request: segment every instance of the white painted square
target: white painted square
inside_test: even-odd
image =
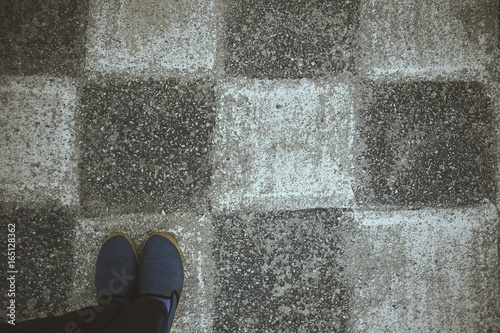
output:
[[[0,77],[0,201],[8,202],[27,203],[43,202],[49,200],[58,200],[65,205],[73,205],[78,204],[77,177],[77,156],[75,146],[75,112],[77,101],[76,86],[70,79],[59,79],[43,76],[21,78],[17,77]]]
[[[121,232],[128,235],[134,240],[139,256],[143,246],[149,235],[154,232],[163,232],[172,234],[178,242],[183,259],[184,269],[184,284],[180,302],[176,312],[172,333],[179,332],[187,333],[204,332],[211,332],[214,313],[214,290],[215,268],[212,258],[212,222],[209,217],[188,213],[166,215],[154,214],[138,214],[88,219],[77,219],[75,230],[74,264],[72,296],[68,303],[74,310],[97,304],[96,292],[94,284],[96,259],[103,241],[110,235],[117,232]]]
[[[494,204],[485,204],[474,208],[448,209],[425,209],[414,211],[381,212],[375,211],[355,213],[355,221],[357,225],[346,244],[342,257],[345,262],[345,277],[352,289],[350,302],[352,331],[357,332],[497,332],[500,328],[500,260],[498,251],[499,221]]]
[[[215,0],[191,0],[181,1],[169,0],[165,1],[157,0],[124,0],[110,1],[90,0],[90,20],[88,30],[86,62],[86,70],[110,73],[117,73],[135,76],[168,76],[183,73],[205,72],[213,68],[215,61],[217,26],[217,17],[215,13]]]
[[[362,52],[357,56],[360,72],[374,79],[387,76],[396,78],[409,77],[435,79],[479,78],[483,76],[488,67],[495,64],[494,52],[497,47],[498,35],[497,29],[498,11],[498,4],[496,0],[457,1],[453,0],[436,1],[432,0],[407,0],[403,1],[381,0],[362,1],[361,11],[359,44]]]
[[[215,210],[232,210],[250,207],[256,210],[287,209],[303,209],[321,207],[350,207],[354,200],[351,182],[353,125],[352,94],[347,83],[319,83],[308,80],[248,80],[242,79],[225,83],[220,89],[214,134],[212,153],[213,174],[210,194]]]

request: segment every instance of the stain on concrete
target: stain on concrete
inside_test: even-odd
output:
[[[358,24],[359,0],[351,1],[347,0],[335,1],[316,0],[291,2],[287,0],[269,1],[260,0],[256,1],[239,0],[229,2],[225,15],[227,56],[226,61],[226,70],[228,74],[257,78],[298,78],[324,76],[329,73],[337,73],[352,69],[354,49],[354,33]]]
[[[414,82],[412,83],[373,84],[369,106],[360,112],[359,134],[365,145],[365,150],[360,155],[360,164],[366,176],[361,179],[362,187],[358,194],[358,201],[363,204],[388,205],[411,207],[431,206],[435,207],[462,206],[478,203],[486,199],[494,200],[496,190],[495,181],[495,156],[494,115],[491,109],[491,104],[481,84],[464,82]]]
[[[88,12],[88,2],[84,0],[32,1],[27,0],[8,0],[0,2],[0,73],[20,75],[49,74],[76,76],[80,73],[83,65],[86,22],[86,16]]]
[[[215,332],[240,332],[249,331],[270,332],[345,332],[348,316],[348,293],[345,287],[342,276],[343,267],[336,260],[342,252],[344,239],[341,232],[343,225],[350,222],[350,216],[341,210],[327,209],[281,212],[262,214],[242,213],[217,216],[214,224],[215,246],[215,258],[217,265],[217,284],[218,296],[215,300]]]
[[[2,248],[7,249],[7,224],[15,224],[16,246],[16,266],[18,270],[16,277],[16,321],[20,321],[35,317],[41,317],[61,314],[68,311],[68,292],[71,288],[71,278],[73,254],[74,221],[73,214],[65,207],[53,202],[48,202],[43,205],[27,207],[23,207],[12,204],[0,203],[0,220]],[[1,251],[0,265],[2,272],[7,273],[7,264],[6,251]],[[2,279],[0,285],[3,291],[7,291],[6,279]],[[2,301],[2,311],[6,310],[5,297]]]
[[[91,216],[104,214],[171,211],[187,207],[191,210],[203,203],[204,191],[208,186],[210,178],[210,167],[207,162],[209,146],[209,136],[213,127],[213,88],[211,83],[204,81],[184,83],[177,80],[157,81],[127,81],[112,80],[106,81],[89,82],[81,90],[81,138],[80,184],[82,205],[86,215]]]

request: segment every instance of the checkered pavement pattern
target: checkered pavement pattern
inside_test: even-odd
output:
[[[0,213],[2,224],[15,222],[19,227],[19,264],[26,269],[19,275],[19,320],[73,310],[93,303],[92,277],[94,260],[101,240],[112,231],[127,231],[140,244],[149,232],[161,230],[175,234],[186,257],[186,289],[173,332],[495,332],[500,330],[500,279],[498,196],[498,111],[500,107],[500,50],[499,5],[497,0],[412,0],[401,2],[385,0],[166,0],[121,0],[7,1],[0,2]]]

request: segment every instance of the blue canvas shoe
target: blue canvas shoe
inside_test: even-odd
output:
[[[128,236],[121,233],[116,233],[107,238],[103,244],[99,253],[96,263],[95,285],[98,296],[99,304],[106,305],[114,299],[119,300],[127,304],[131,302],[137,295],[138,271],[138,262],[133,240]]]
[[[169,332],[172,325],[175,312],[179,302],[182,291],[184,279],[183,264],[178,244],[172,236],[167,234],[157,233],[150,236],[146,242],[141,256],[139,282],[139,297],[151,297],[163,302],[168,312],[167,332]]]

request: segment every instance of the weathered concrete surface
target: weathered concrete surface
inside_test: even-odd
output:
[[[5,0],[0,2],[0,74],[32,75],[37,74],[67,75],[74,76],[82,72],[84,54],[86,19],[88,7],[87,0],[41,1],[17,0]]]
[[[346,224],[352,223],[352,214],[341,210],[329,209],[280,212],[261,214],[255,214],[250,212],[216,216],[214,223],[217,267],[217,296],[214,300],[216,312],[214,332],[344,332],[347,326],[349,311],[349,296],[342,274],[343,268],[337,261],[347,239],[342,231]]]
[[[498,80],[498,21],[499,8],[495,0],[394,1],[374,0],[243,1],[73,0],[28,2],[7,0],[0,5],[0,39],[0,73],[18,76],[2,77],[0,113],[0,172],[8,170],[0,189],[4,221],[19,221],[23,294],[19,294],[19,320],[94,304],[93,280],[94,261],[103,238],[113,231],[128,231],[140,244],[150,231],[172,231],[178,237],[187,260],[186,292],[177,319],[179,332],[245,331],[328,332],[500,332],[499,299],[498,219],[491,205],[498,177],[498,123],[493,114],[500,109],[495,85]],[[373,211],[351,213],[343,208],[367,203]],[[57,203],[40,208],[49,198],[71,206],[68,211]],[[29,77],[25,74],[41,74],[64,78]],[[74,107],[82,104],[73,124]],[[421,210],[391,212],[409,207]],[[75,140],[75,125],[81,130]],[[84,11],[90,2],[90,16]]]
[[[352,292],[350,296],[350,331],[355,332],[495,332],[500,331],[500,295],[499,220],[495,207],[490,203],[472,208],[456,209],[429,209],[391,212],[373,211],[357,212],[354,217],[355,223],[340,262],[345,268],[345,275]]]
[[[410,207],[435,206],[461,206],[479,203],[485,199],[495,200],[496,194],[495,176],[496,154],[495,117],[492,103],[483,85],[472,82],[443,82],[422,81],[418,82],[384,84],[370,83],[367,94],[365,109],[359,112],[358,133],[360,137],[360,167],[364,172],[359,179],[361,187],[357,193],[358,202],[370,205],[390,205]]]
[[[225,15],[226,39],[225,43],[226,53],[226,69],[229,74],[263,79],[282,78],[311,78],[350,70],[353,64],[355,33],[358,23],[359,0],[320,1],[294,1],[282,0],[268,1],[262,0],[254,1],[238,0],[228,1]]]
[[[16,205],[0,205],[0,244],[4,250],[0,252],[0,267],[2,274],[0,285],[2,292],[0,316],[3,322],[6,318],[7,301],[14,298],[16,307],[16,320],[20,321],[36,317],[42,317],[61,314],[68,310],[68,295],[72,287],[71,274],[73,269],[72,262],[73,257],[74,217],[71,211],[55,202],[47,202],[40,206],[20,207]],[[15,224],[14,233],[15,237],[15,270],[9,269],[7,263],[8,224]],[[7,292],[10,288],[7,283],[7,271],[15,271],[15,297],[8,297]]]
[[[50,200],[58,200],[65,205],[73,205],[78,204],[77,174],[76,170],[78,157],[75,147],[75,113],[77,102],[76,86],[71,79],[58,79],[47,76],[21,77],[9,76],[1,76],[0,81],[0,202],[38,203]]]
[[[211,157],[213,168],[210,196],[214,210],[251,208],[257,211],[280,209],[303,209],[321,207],[350,207],[354,198],[351,186],[352,157],[350,151],[353,138],[353,108],[349,83],[330,84],[323,82],[315,82],[305,79],[280,81],[258,80],[231,80],[219,87],[216,118],[213,139],[213,151]]]
[[[148,236],[153,232],[167,232],[173,234],[180,246],[183,258],[185,271],[185,282],[180,304],[177,311],[172,332],[210,332],[213,323],[214,303],[214,266],[212,258],[212,221],[208,216],[186,213],[167,215],[145,215],[139,214],[91,219],[77,219],[74,239],[75,251],[74,255],[75,269],[72,275],[73,281],[69,303],[74,310],[87,306],[96,304],[95,288],[93,284],[95,269],[95,261],[101,245],[105,238],[114,232],[125,232],[133,238],[140,254],[142,247]]]
[[[445,79],[449,78],[456,79],[460,77],[484,77],[487,69],[494,64],[495,59],[494,55],[498,38],[498,1],[492,0],[459,1],[449,0],[440,1],[426,0],[392,1],[388,0],[362,1],[361,10],[359,40],[360,53],[357,54],[358,69],[360,74],[376,78],[385,76]]]
[[[194,74],[202,74],[214,68],[218,26],[214,0],[164,1],[158,0],[134,1],[130,0],[108,1],[90,0],[90,8],[86,60],[86,70],[111,73],[119,73],[123,75],[163,77],[189,73]]]
[[[495,111],[495,133],[497,145],[496,146],[496,154],[497,164],[496,175],[497,193],[496,200],[497,208],[500,209],[500,157],[498,153],[500,152],[500,145],[499,147],[500,139],[500,126],[498,125],[500,122],[500,66],[498,66],[497,78],[496,82],[491,82],[489,86],[489,94],[491,97],[493,104],[493,108]]]
[[[178,80],[155,81],[149,80],[125,81],[117,80],[91,81],[81,89],[82,111],[80,115],[81,126],[80,145],[81,155],[80,168],[80,186],[83,208],[87,216],[124,213],[171,211],[182,209],[192,209],[203,204],[204,191],[208,186],[210,178],[210,168],[208,164],[209,136],[213,127],[213,111],[214,97],[212,84],[206,81],[182,82]]]

